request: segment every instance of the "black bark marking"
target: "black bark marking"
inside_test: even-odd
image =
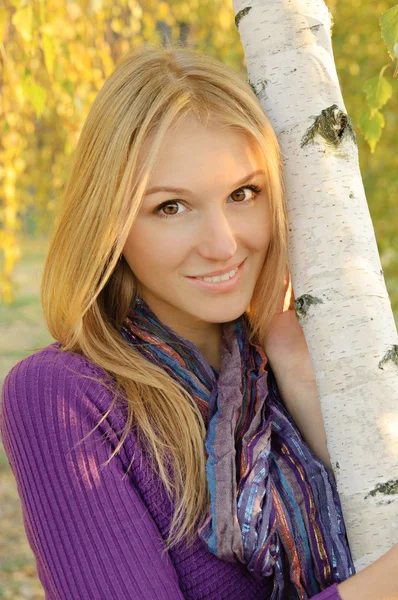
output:
[[[237,29],[242,18],[248,14],[252,8],[253,7],[246,7],[237,13],[235,17],[235,24]]]
[[[254,92],[256,96],[258,96],[264,92],[268,84],[268,80],[261,80],[255,84],[253,84],[249,79],[248,82]]]
[[[370,491],[365,497],[366,500],[370,496],[374,497],[378,494],[384,495],[391,495],[398,494],[398,479],[392,479],[382,484],[377,484],[374,490]]]
[[[253,83],[249,80],[247,80],[255,95],[257,95],[257,91]]]
[[[304,135],[301,142],[301,148],[313,141],[318,134],[325,139],[326,143],[336,148],[347,139],[352,140],[356,145],[356,138],[351,121],[347,114],[340,110],[336,104],[333,105],[321,111],[321,115],[317,116],[312,116],[315,120],[313,124]]]
[[[351,191],[349,195],[349,198],[352,199],[354,198],[354,193]]]
[[[324,301],[319,298],[314,297],[308,294],[305,294],[295,299],[294,303],[294,307],[298,320],[305,318],[311,305],[321,303]]]
[[[389,361],[392,361],[398,368],[398,345],[392,345],[391,347],[386,353],[381,361],[379,362],[378,367],[383,370],[383,366],[382,365]]]

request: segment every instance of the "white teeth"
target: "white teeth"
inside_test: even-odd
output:
[[[237,273],[238,269],[239,268],[237,268],[232,271],[221,276],[209,277],[202,278],[198,277],[196,278],[203,281],[208,282],[218,282],[225,281],[231,278]]]

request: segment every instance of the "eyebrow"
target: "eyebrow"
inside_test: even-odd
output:
[[[156,193],[161,192],[171,192],[180,195],[189,194],[193,194],[190,190],[182,188],[173,187],[165,186],[156,186],[151,188],[145,192],[145,196]],[[265,174],[265,170],[259,169],[246,176],[242,179],[235,183],[234,186],[236,188],[246,183],[253,177],[256,175]]]

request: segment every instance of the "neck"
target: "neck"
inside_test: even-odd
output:
[[[217,370],[220,370],[221,362],[220,351],[222,335],[222,325],[217,323],[215,324],[203,324],[205,327],[196,327],[184,326],[180,324],[174,324],[165,323],[177,333],[195,345],[199,351],[209,364]]]
[[[189,341],[197,347],[199,351],[209,364],[217,370],[220,370],[221,362],[220,352],[222,336],[222,323],[212,323],[201,321],[187,315],[185,320],[180,311],[171,311],[169,306],[165,306],[162,304],[155,303],[150,299],[144,298],[147,305],[160,321],[179,335]]]

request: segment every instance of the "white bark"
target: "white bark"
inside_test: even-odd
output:
[[[357,570],[364,568],[390,549],[398,540],[398,339],[391,306],[385,284],[359,167],[357,147],[346,112],[335,67],[331,41],[331,16],[323,0],[233,0],[237,24],[245,54],[249,79],[278,136],[284,159],[284,172],[289,221],[289,263],[296,300],[296,310],[305,334],[314,368],[331,458],[335,472],[351,549]]]

